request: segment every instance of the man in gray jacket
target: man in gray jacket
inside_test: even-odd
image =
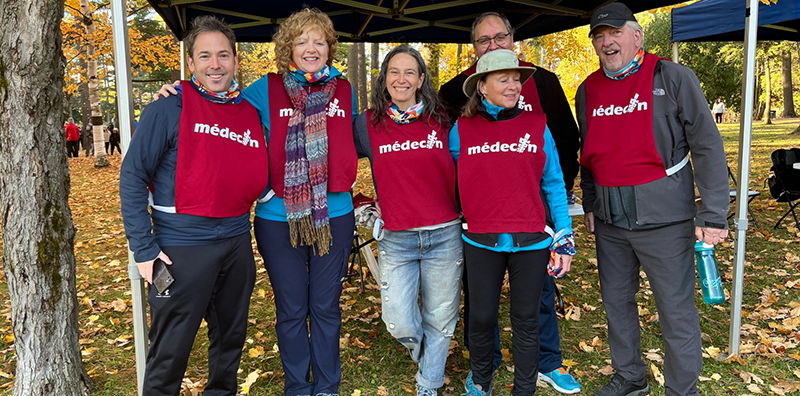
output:
[[[720,243],[728,234],[726,216],[729,206],[727,172],[723,143],[707,105],[698,80],[692,70],[643,52],[643,30],[629,9],[621,3],[612,3],[597,10],[591,18],[590,37],[603,68],[586,78],[576,94],[576,112],[583,139],[581,180],[586,229],[595,234],[601,291],[608,321],[609,345],[615,374],[595,395],[644,396],[650,392],[646,377],[646,366],[641,357],[639,320],[635,295],[639,287],[640,266],[648,277],[658,310],[665,347],[665,395],[697,395],[697,381],[702,365],[699,317],[694,299],[696,286],[693,257],[695,239],[712,244]],[[694,182],[703,201],[698,210],[695,204]]]

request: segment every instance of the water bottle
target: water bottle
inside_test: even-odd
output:
[[[698,241],[694,247],[698,270],[704,302],[707,304],[720,304],[725,302],[725,297],[721,279],[718,269],[713,245]]]

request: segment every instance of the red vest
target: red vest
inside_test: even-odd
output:
[[[518,116],[510,120],[491,122],[479,115],[458,119],[458,131],[460,142],[460,153],[458,161],[458,184],[463,213],[471,233],[533,233],[545,231],[545,213],[539,190],[546,160],[544,148],[545,115],[531,112],[523,112]]]
[[[268,182],[268,156],[263,132],[257,111],[246,99],[239,104],[215,104],[203,98],[188,81],[182,83],[182,109],[179,126],[177,162],[175,181],[175,205],[177,213],[219,218],[240,216],[249,211],[253,203],[266,189]]]
[[[399,125],[388,117],[384,116],[386,125],[379,124],[377,131],[371,122],[371,111],[368,109],[366,116],[371,147],[373,155],[373,173],[379,196],[385,228],[394,231],[439,224],[458,218],[459,214],[456,210],[455,185],[456,176],[455,165],[448,146],[449,131],[430,118],[425,118],[403,125]]]
[[[517,104],[520,109],[533,112],[539,114],[543,114],[543,110],[540,101],[537,88],[532,76],[522,87],[518,104]],[[476,72],[477,62],[463,72],[466,76],[470,76]],[[535,66],[531,63],[520,60],[518,66],[531,67]]]
[[[326,107],[328,115],[327,120],[328,152],[328,177],[327,192],[349,192],[355,182],[358,161],[353,138],[352,92],[349,82],[343,79],[338,79],[336,91]],[[285,144],[288,128],[288,123],[292,113],[293,106],[284,86],[281,74],[268,74],[270,118],[269,154],[270,158],[270,184],[276,195],[282,198],[284,194],[284,180],[286,156],[285,149]],[[321,86],[312,86],[311,93],[320,90]]]
[[[666,176],[666,171],[661,157],[657,151],[654,138],[652,105],[653,93],[653,79],[655,67],[659,58],[651,54],[646,54],[640,70],[624,79],[617,81],[605,77],[603,70],[599,69],[588,77],[585,82],[587,131],[580,160],[581,165],[590,170],[598,184],[606,187],[629,186],[648,183]]]

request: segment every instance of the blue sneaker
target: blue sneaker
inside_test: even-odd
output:
[[[557,391],[564,394],[574,394],[580,392],[580,385],[569,373],[565,371],[563,367],[559,367],[559,368],[548,373],[538,373],[538,378],[547,383]]]
[[[573,205],[577,203],[577,198],[572,191],[568,191],[567,194],[567,199],[568,205]]]
[[[475,384],[473,380],[472,371],[470,371],[467,376],[465,382],[465,387],[466,393],[462,394],[462,396],[491,396],[491,384],[488,389],[484,391],[481,385]]]

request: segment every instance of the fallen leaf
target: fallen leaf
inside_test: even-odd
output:
[[[245,380],[245,382],[241,385],[242,391],[243,392],[247,395],[249,395],[250,389],[251,387],[256,381],[259,377],[260,373],[260,369],[256,369],[256,370],[248,374],[248,375]]]

